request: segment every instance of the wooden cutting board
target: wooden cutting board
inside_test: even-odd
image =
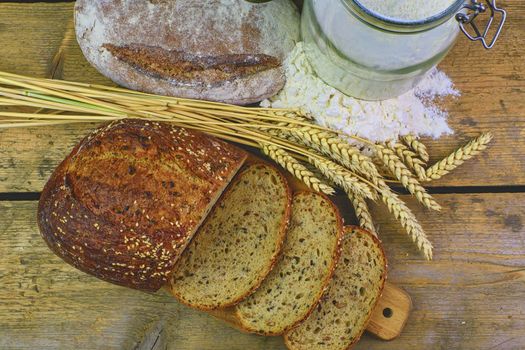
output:
[[[392,340],[400,335],[408,319],[412,306],[412,302],[410,296],[402,289],[386,281],[382,295],[372,313],[371,318],[366,330],[383,340]],[[283,171],[291,187],[293,192],[310,190],[305,184],[294,177],[289,172]],[[217,317],[230,322],[227,323],[235,325],[235,320],[230,320],[228,313],[222,313],[221,310],[210,313]],[[250,164],[258,162],[263,162],[270,163],[265,159],[261,158],[253,154],[249,154],[246,164]]]
[[[367,327],[367,331],[384,340],[392,340],[400,335],[408,319],[412,306],[412,302],[410,296],[402,289],[389,282],[386,282],[382,295],[372,313],[370,321]]]
[[[405,291],[391,283],[386,282],[383,292],[376,306],[372,312],[371,318],[366,329],[368,332],[383,340],[392,340],[400,335],[408,319],[412,306],[411,298]],[[220,309],[207,312],[215,317],[224,321],[231,326],[244,332],[240,327],[238,321],[228,309]]]

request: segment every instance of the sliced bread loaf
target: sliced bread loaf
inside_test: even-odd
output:
[[[281,257],[275,267],[254,294],[250,296],[237,305],[235,312],[241,328],[247,331],[267,335],[280,335],[307,317],[319,300],[333,273],[340,252],[339,248],[343,233],[342,220],[336,207],[327,197],[313,192],[301,192],[294,195],[292,203],[292,211],[291,222],[283,248]]]
[[[268,274],[276,261],[285,237],[291,209],[291,193],[286,180],[276,168],[270,165],[260,163],[248,166],[239,174],[221,198],[178,262],[170,284],[171,293],[183,303],[202,310],[209,310],[234,305],[254,291]]]
[[[371,233],[356,227],[349,226],[345,228],[346,235],[342,245],[342,251],[339,263],[326,292],[321,301],[307,319],[297,327],[291,330],[285,334],[285,341],[288,348],[294,350],[341,350],[348,349],[357,342],[365,329],[372,311],[380,297],[386,278],[386,258],[378,240]]]
[[[53,252],[68,263],[81,270],[109,282],[145,291],[155,291],[167,283],[177,261],[213,205],[242,165],[247,156],[245,152],[225,142],[196,131],[176,127],[167,123],[154,122],[138,119],[123,119],[103,126],[82,140],[56,169],[45,186],[39,201],[38,220],[41,235]]]

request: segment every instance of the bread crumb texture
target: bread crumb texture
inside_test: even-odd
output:
[[[285,340],[289,349],[298,350],[308,349],[319,350],[343,350],[348,348],[358,340],[365,329],[371,313],[379,298],[385,281],[386,271],[386,260],[378,241],[369,233],[360,229],[351,229],[343,242],[341,258],[331,281],[321,301],[312,313],[302,324],[288,332],[285,336]]]
[[[175,272],[171,280],[171,288],[174,296],[187,305],[201,309],[214,309],[233,305],[248,295],[257,287],[270,271],[277,257],[283,242],[290,213],[290,193],[286,181],[277,169],[269,165],[255,164],[243,170],[217,204],[178,262]]]
[[[237,305],[237,314],[243,327],[252,332],[269,335],[276,335],[281,334],[305,318],[319,300],[334,270],[338,255],[339,245],[342,235],[342,224],[338,211],[327,197],[311,192],[301,192],[294,196],[292,204],[292,211],[291,224],[287,234],[281,257],[276,266],[255,293]]]

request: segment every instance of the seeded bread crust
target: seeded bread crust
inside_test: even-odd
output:
[[[284,242],[291,212],[291,191],[288,183],[282,173],[276,167],[265,162],[256,162],[253,157],[249,161],[250,164],[245,166],[234,179],[217,204],[208,217],[198,234],[203,234],[204,228],[214,216],[214,212],[218,211],[224,202],[228,201],[232,193],[232,189],[242,181],[245,174],[255,168],[267,169],[278,178],[278,181],[285,191],[286,203],[281,221],[279,227],[278,239],[276,240],[274,252],[266,262],[266,266],[259,273],[255,281],[245,290],[234,298],[229,300],[215,301],[202,301],[198,302],[187,300],[194,297],[186,295],[180,285],[180,279],[184,279],[184,270],[191,258],[188,254],[192,254],[190,245],[179,263],[179,270],[171,278],[170,283],[167,287],[173,296],[180,302],[190,307],[205,311],[212,311],[218,309],[228,308],[236,304],[254,292],[260,285],[273,268],[277,261]],[[193,239],[198,243],[199,237],[197,236]],[[237,253],[232,250],[231,254]]]
[[[373,311],[379,300],[386,281],[387,273],[387,263],[385,254],[380,241],[371,233],[357,226],[345,226],[345,233],[346,235],[344,239],[349,239],[352,234],[358,234],[365,235],[374,242],[375,247],[379,249],[379,259],[383,261],[383,270],[380,276],[380,284],[378,287],[378,295],[375,296],[375,300],[368,310],[368,311],[364,318],[362,326],[356,334],[355,334],[353,339],[347,346],[340,348],[330,347],[332,348],[322,347],[322,349],[337,350],[349,350],[355,345],[362,335],[365,330]],[[295,328],[288,331],[284,336],[284,340],[286,345],[289,350],[296,350],[317,349],[314,344],[305,346],[300,346],[296,344],[290,339],[292,333],[300,331],[300,327],[304,327],[304,322],[303,322]],[[325,295],[321,300],[321,304],[326,301],[327,296]],[[345,258],[345,252],[342,252],[341,259]],[[342,260],[339,264],[343,264]],[[312,313],[309,317],[313,317]],[[305,322],[308,322],[307,318]]]
[[[259,329],[250,323],[250,318],[245,313],[242,306],[252,299],[256,298],[259,292],[265,293],[260,289],[267,288],[276,288],[272,285],[267,285],[263,282],[259,290],[236,306],[234,311],[235,317],[238,321],[238,326],[244,331],[269,336],[274,336],[281,335],[307,318],[314,309],[324,292],[335,270],[341,251],[340,247],[343,236],[343,224],[341,216],[338,209],[335,205],[328,197],[323,194],[306,191],[301,191],[294,194],[294,199],[292,202],[292,216],[291,221],[294,222],[293,213],[293,201],[310,196],[317,196],[322,198],[322,203],[328,204],[330,210],[336,219],[336,229],[337,235],[335,248],[332,252],[331,257],[331,263],[327,270],[328,271],[320,283],[320,286],[317,293],[308,309],[304,311],[303,315],[287,325],[281,325],[280,330],[269,330],[274,327],[268,327],[265,329]],[[271,273],[277,272],[280,263],[284,263],[282,258]],[[251,317],[260,318],[266,318],[261,315],[259,317],[255,316]],[[295,288],[295,286],[290,286],[290,288]]]
[[[97,130],[80,142],[54,172],[42,192],[38,210],[38,223],[42,237],[53,251],[64,260],[78,269],[109,282],[145,291],[156,291],[167,282],[176,262],[199,225],[246,158],[245,152],[227,143],[201,133],[175,127],[164,123],[148,122],[136,119],[127,119],[108,124]]]

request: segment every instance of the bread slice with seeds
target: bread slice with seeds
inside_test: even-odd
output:
[[[254,291],[268,274],[276,261],[283,243],[290,215],[291,193],[286,180],[276,168],[270,165],[260,163],[248,166],[237,176],[213,210],[180,259],[170,281],[171,292],[181,302],[195,308],[209,310],[234,305]]]
[[[312,313],[303,323],[285,334],[285,343],[290,350],[343,350],[348,349],[358,341],[366,327],[372,312],[381,294],[386,278],[386,259],[379,241],[370,233],[357,227],[347,226],[345,239],[343,240],[341,257],[337,268],[324,296]]]
[[[318,302],[333,273],[339,254],[339,248],[343,232],[342,220],[336,207],[326,196],[311,192],[299,192],[293,197],[291,222],[280,259],[273,270],[263,282],[256,292],[237,305],[235,309],[235,314],[241,328],[246,331],[258,333],[264,335],[280,335],[304,319],[308,315]]]

